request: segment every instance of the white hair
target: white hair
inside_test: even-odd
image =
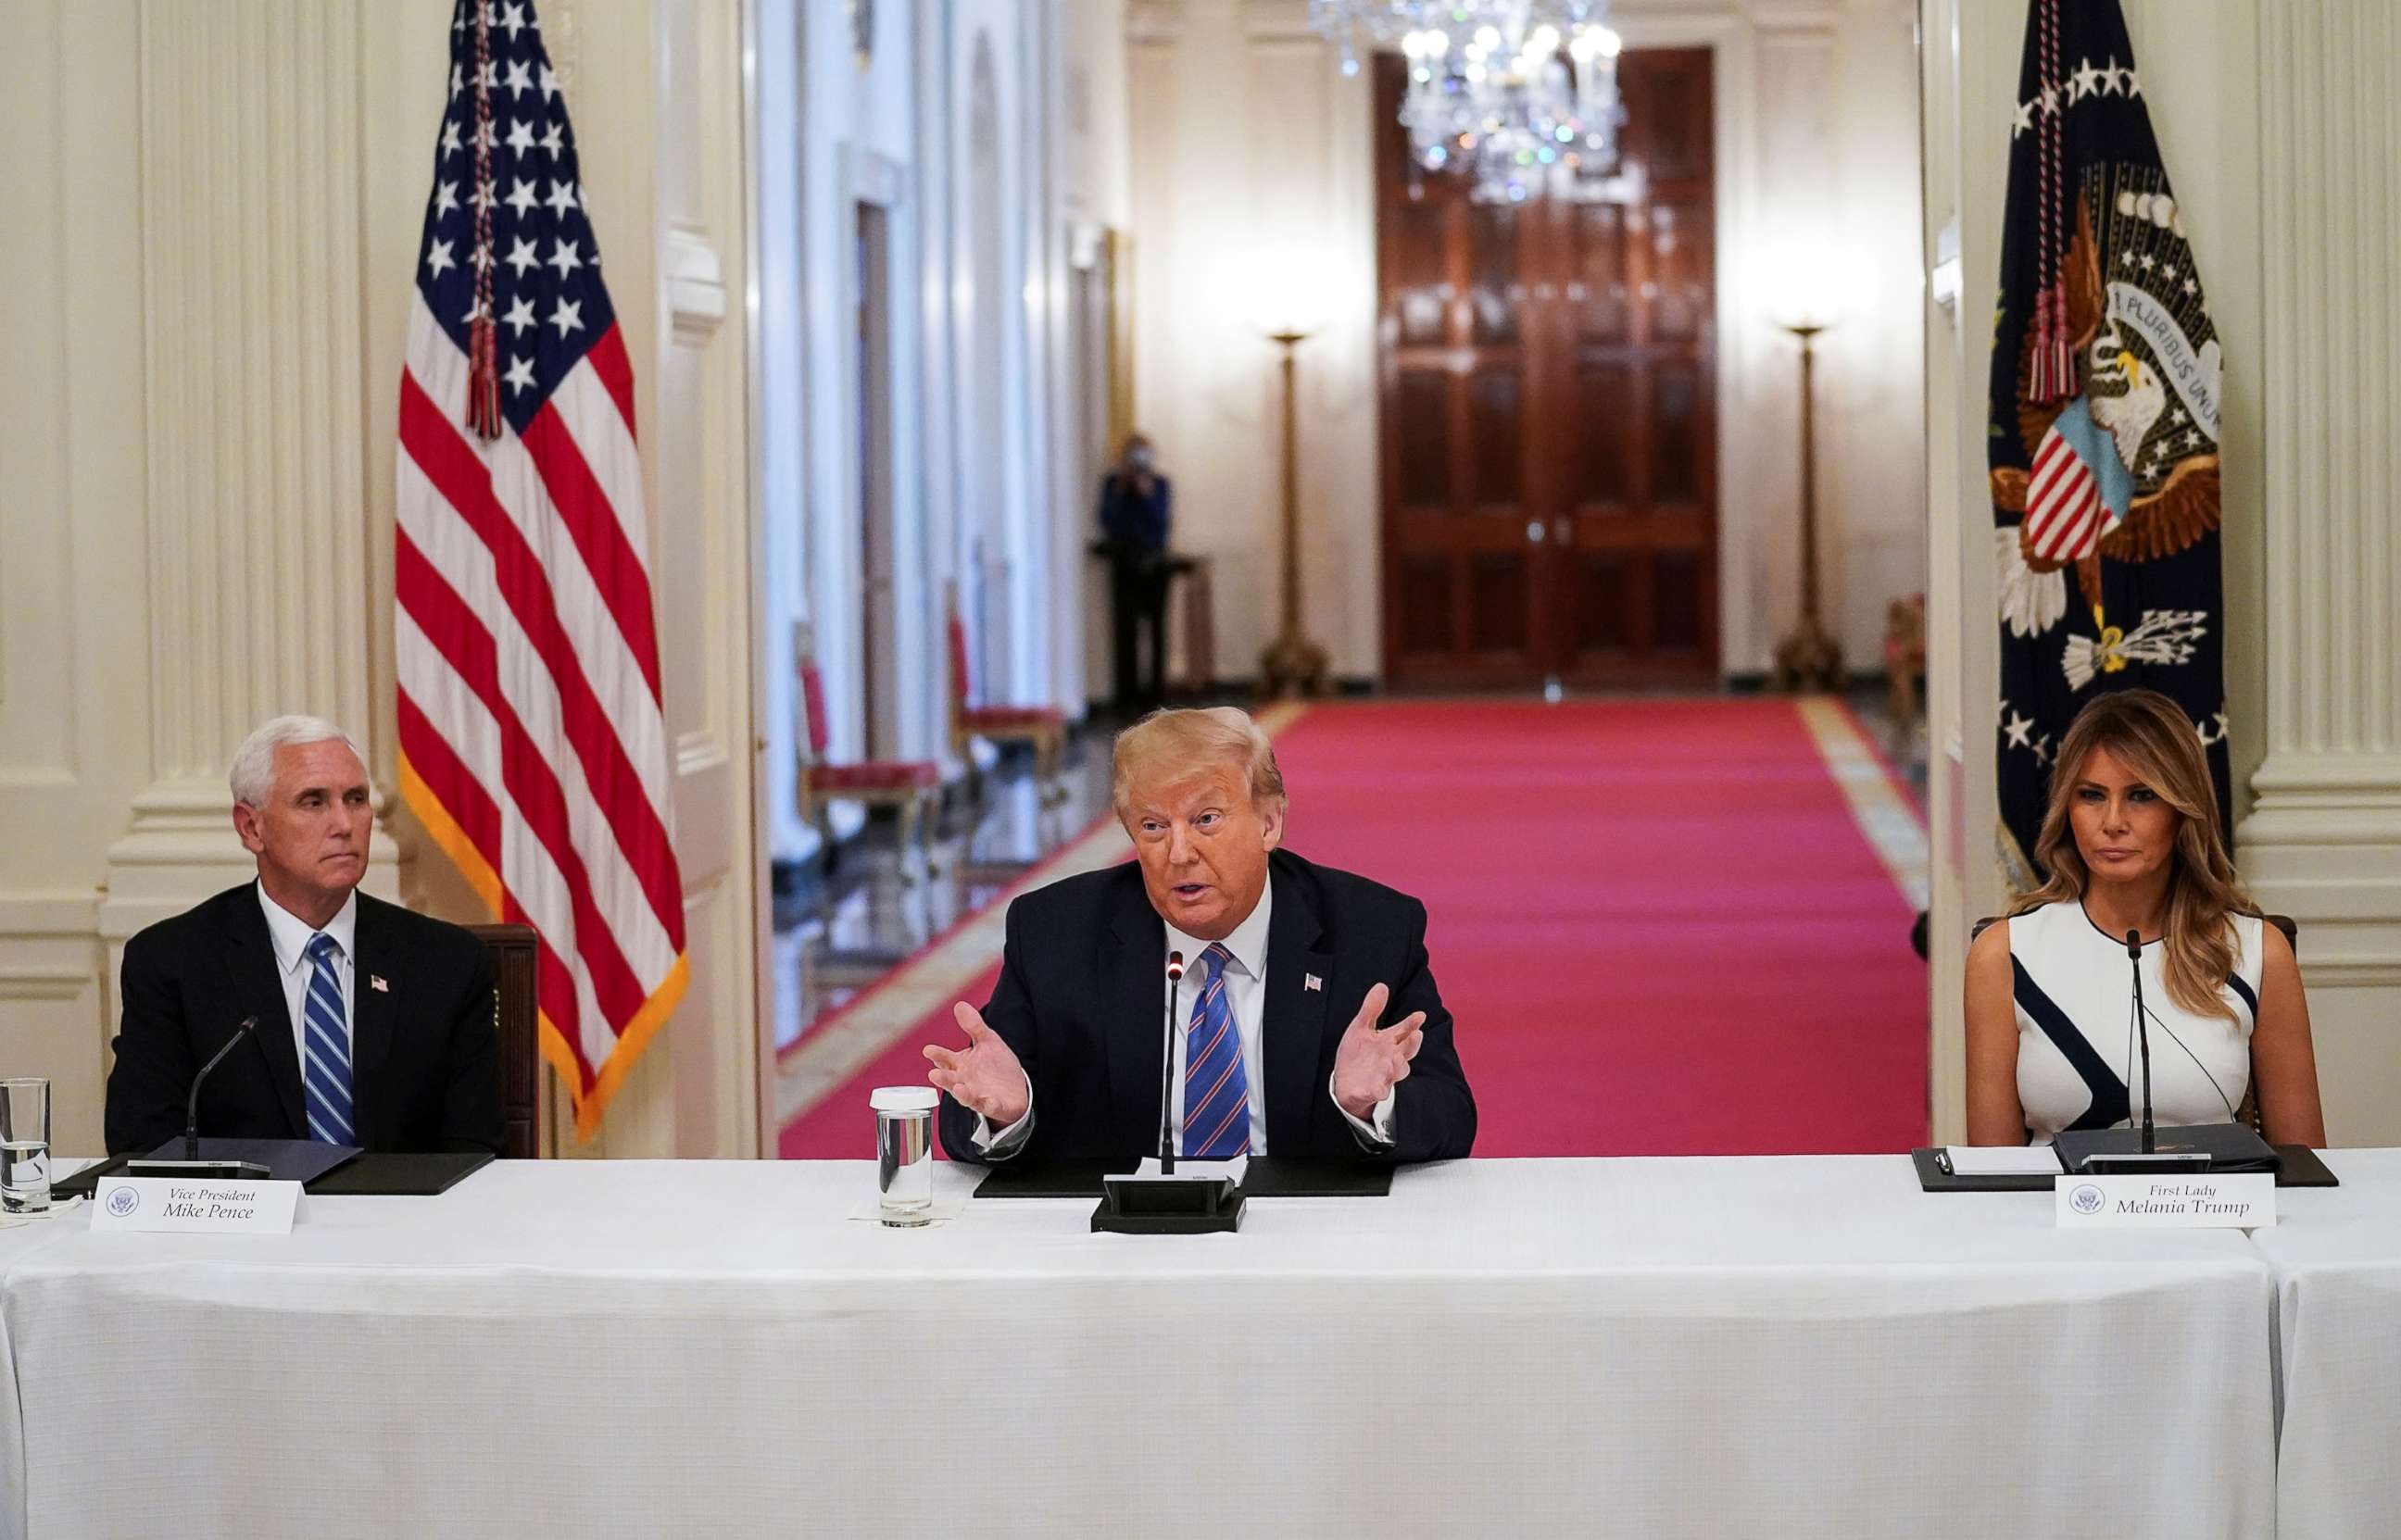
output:
[[[254,731],[237,750],[227,779],[235,801],[256,809],[266,807],[273,790],[276,755],[281,746],[339,741],[364,765],[364,757],[354,742],[341,729],[320,717],[288,715],[272,718]]]

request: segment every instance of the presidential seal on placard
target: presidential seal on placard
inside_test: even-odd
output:
[[[141,1206],[139,1191],[130,1186],[117,1186],[111,1190],[105,1201],[109,1213],[118,1218],[124,1218],[131,1215]]]
[[[2070,1206],[2079,1214],[2088,1216],[2097,1213],[2104,1206],[2105,1198],[2100,1189],[2091,1184],[2083,1184],[2076,1188],[2070,1194]]]

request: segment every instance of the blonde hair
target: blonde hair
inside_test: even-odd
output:
[[[2075,838],[2070,811],[2073,796],[2093,752],[2105,748],[2179,815],[2171,859],[2162,969],[2172,1000],[2191,1013],[2238,1019],[2221,991],[2236,963],[2236,948],[2230,916],[2259,913],[2241,884],[2222,839],[2215,788],[2199,735],[2180,708],[2166,696],[2149,689],[2127,689],[2101,695],[2082,708],[2065,735],[2052,769],[2048,807],[2037,840],[2035,857],[2050,874],[2048,882],[2011,909],[2014,915],[2051,903],[2080,903],[2091,878]]]
[[[1113,750],[1112,802],[1120,819],[1125,815],[1132,790],[1138,784],[1173,784],[1214,762],[1242,768],[1253,805],[1263,810],[1285,802],[1285,789],[1269,736],[1247,713],[1232,706],[1200,709],[1159,709],[1118,734]]]

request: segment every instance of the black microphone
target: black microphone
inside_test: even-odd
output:
[[[2140,972],[2141,946],[2139,931],[2131,929],[2125,937],[2133,974],[2133,1002],[2136,1021],[2142,1070],[2143,1095],[2140,1152],[2147,1154],[2155,1152],[2151,1071],[2147,1035],[2147,1021],[2143,1001]]]
[[[1162,1176],[1174,1172],[1174,1142],[1172,1133],[1172,1090],[1174,1073],[1173,1050],[1177,988],[1185,971],[1185,962],[1180,950],[1171,950],[1167,958],[1163,1043],[1159,1150]]]
[[[259,1018],[254,1015],[244,1018],[238,1026],[237,1029],[196,1075],[188,1097],[185,1155],[186,1161],[199,1161],[198,1102],[201,1087],[209,1076],[219,1065],[258,1025]]]

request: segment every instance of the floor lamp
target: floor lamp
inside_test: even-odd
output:
[[[1843,680],[1839,645],[1826,630],[1819,616],[1819,584],[1814,467],[1813,340],[1827,328],[1823,322],[1798,322],[1784,326],[1799,339],[1801,348],[1801,552],[1802,596],[1800,619],[1794,631],[1777,645],[1775,653],[1775,678],[1779,690],[1836,690]]]
[[[1304,633],[1301,617],[1296,374],[1296,348],[1312,333],[1288,328],[1270,333],[1269,339],[1281,348],[1283,468],[1282,472],[1283,555],[1283,572],[1282,634],[1262,651],[1260,661],[1263,693],[1271,696],[1317,693],[1323,688],[1328,666],[1327,651]]]

